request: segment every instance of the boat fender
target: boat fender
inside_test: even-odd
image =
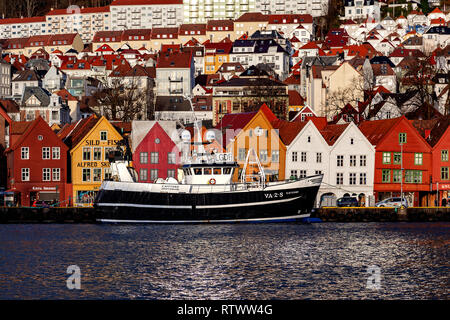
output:
[[[212,185],[216,184],[216,180],[213,178],[212,177],[209,181],[209,184],[213,184]]]

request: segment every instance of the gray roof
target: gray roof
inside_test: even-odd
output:
[[[46,90],[40,87],[25,87],[25,89],[22,98],[22,103],[25,103],[30,97],[34,95],[41,103],[41,106],[48,106],[50,103],[50,98],[51,94]]]
[[[41,79],[38,73],[34,70],[24,70],[18,72],[16,77],[12,80],[13,82],[20,81],[40,81]]]

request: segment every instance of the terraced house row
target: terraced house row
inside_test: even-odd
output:
[[[185,154],[193,150],[191,144],[181,139],[181,133],[187,129],[191,132],[191,141],[201,134],[206,145],[205,150],[211,153],[231,152],[240,168],[233,177],[234,181],[239,181],[248,151],[253,148],[261,163],[268,181],[302,178],[321,173],[324,177],[316,202],[317,206],[334,205],[337,198],[348,195],[358,197],[361,206],[369,206],[380,200],[403,193],[411,206],[437,206],[437,201],[450,195],[449,157],[450,143],[450,117],[430,121],[422,120],[412,121],[402,117],[392,119],[362,122],[358,127],[353,122],[342,124],[331,124],[321,117],[299,117],[292,121],[278,119],[267,106],[263,105],[257,112],[226,114],[216,126],[208,129],[203,127],[200,134],[191,128],[182,128],[174,121],[157,121],[109,122],[106,118],[93,115],[74,123],[52,128],[40,117],[30,122],[16,122],[9,119],[11,130],[9,147],[6,151],[7,161],[6,183],[8,192],[14,192],[17,205],[28,206],[37,198],[61,205],[90,206],[103,180],[113,178],[109,166],[108,155],[122,139],[128,139],[133,155],[133,165],[136,170],[138,182],[154,182],[158,179],[174,178],[183,181],[183,172],[179,168]]]

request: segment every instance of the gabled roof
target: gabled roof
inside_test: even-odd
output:
[[[349,123],[345,123],[347,124],[334,124],[328,125],[320,131],[320,132],[327,143],[331,146],[333,145],[345,130],[348,127]]]
[[[50,99],[51,93],[46,90],[46,89],[39,87],[33,86],[35,87],[25,87],[22,98],[22,102],[25,103],[31,96],[35,96],[40,102],[42,107],[43,106],[48,106],[50,103]]]
[[[303,106],[304,104],[304,99],[297,90],[290,90],[288,91],[289,95],[289,105],[292,106]]]
[[[379,144],[384,137],[404,118],[399,116],[399,118],[387,119],[380,120],[364,121],[360,123],[358,127],[371,144],[375,146]]]
[[[259,12],[248,12],[243,14],[239,17],[239,18],[234,21],[236,22],[265,22],[269,20],[267,16]]]
[[[70,131],[63,128],[62,130],[65,131],[58,134],[62,139],[64,143],[71,149],[78,145],[90,131],[97,123],[100,119],[95,115],[91,115],[90,117],[79,120]],[[62,135],[65,134],[67,135]]]
[[[189,68],[191,67],[192,59],[192,52],[180,52],[168,53],[169,52],[162,54],[158,57],[157,65],[156,63],[156,68]]]
[[[305,126],[306,126],[307,122],[292,122],[284,120],[279,119],[275,119],[277,120],[271,121],[271,123],[274,128],[274,129],[278,129],[278,132],[280,137],[282,141],[285,145],[290,145],[292,142],[298,135]]]
[[[438,143],[443,137],[446,132],[450,130],[450,115],[447,115],[437,120],[437,121],[434,126],[431,130],[430,135],[427,140],[432,147],[435,147]]]

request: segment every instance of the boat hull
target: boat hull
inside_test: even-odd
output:
[[[293,188],[290,186],[283,189],[283,186],[273,189],[243,191],[199,193],[158,192],[132,191],[121,188],[100,190],[96,197],[95,206],[99,222],[112,223],[220,223],[263,222],[283,222],[299,220],[309,216],[319,188],[318,184],[313,186]]]

